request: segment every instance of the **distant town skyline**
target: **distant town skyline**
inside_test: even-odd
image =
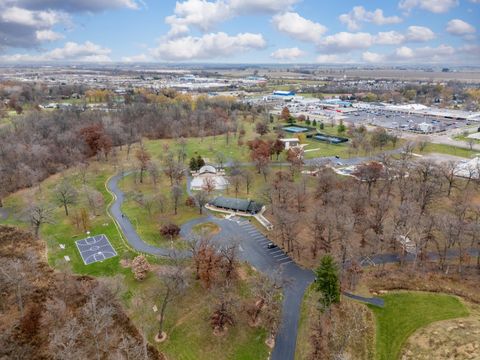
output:
[[[330,2],[307,0],[188,0],[181,1],[109,0],[0,0],[0,63],[61,62],[158,62],[272,63],[367,64],[376,65],[401,64],[480,65],[480,45],[479,38],[480,0],[450,0],[344,1]]]

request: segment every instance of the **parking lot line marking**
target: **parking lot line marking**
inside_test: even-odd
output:
[[[281,263],[281,265],[288,264],[288,263],[292,263],[293,261],[294,260],[289,260],[289,261]]]
[[[275,258],[284,256],[282,257],[289,257],[284,253],[282,251],[282,254],[278,254],[273,256]]]
[[[288,259],[289,260],[291,260],[290,257],[286,256],[282,258],[274,259],[278,262],[281,262]]]
[[[273,254],[283,253],[283,250],[279,249],[278,250],[270,251],[270,254],[274,255]]]

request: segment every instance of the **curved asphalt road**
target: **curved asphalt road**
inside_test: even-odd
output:
[[[279,248],[267,249],[268,239],[246,220],[237,219],[237,221],[218,218],[209,214],[202,218],[195,219],[183,225],[181,229],[181,236],[185,238],[190,234],[193,226],[206,222],[212,222],[218,225],[221,230],[214,238],[220,245],[234,242],[238,244],[239,258],[250,263],[253,267],[269,276],[276,273],[280,276],[282,281],[286,284],[283,289],[283,304],[281,324],[271,356],[271,360],[293,360],[296,346],[297,330],[299,321],[301,304],[305,290],[314,279],[314,275],[312,271],[301,268],[287,255]],[[115,196],[109,211],[119,226],[129,244],[137,251],[154,255],[167,257],[180,252],[176,250],[159,248],[146,243],[141,239],[128,218],[122,216],[121,207],[125,197],[123,192],[118,188],[118,181],[127,174],[118,174],[109,179],[107,183],[107,189]],[[187,251],[179,253],[183,256],[190,256]]]

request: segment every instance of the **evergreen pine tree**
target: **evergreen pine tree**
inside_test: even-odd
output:
[[[197,165],[198,169],[199,169],[205,165],[205,161],[203,159],[200,155],[198,155],[197,160]]]
[[[338,273],[338,269],[334,259],[331,255],[326,255],[321,258],[320,265],[316,270],[315,289],[322,294],[320,301],[324,309],[328,309],[331,304],[338,303],[340,302],[340,283]]]
[[[196,171],[200,168],[198,168],[198,163],[196,158],[194,157],[192,157],[189,164],[189,167],[191,171]]]

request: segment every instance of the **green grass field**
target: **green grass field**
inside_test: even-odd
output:
[[[169,181],[163,175],[158,183],[155,187],[147,177],[142,184],[134,182],[135,177],[132,173],[121,180],[119,183],[120,188],[126,193],[126,199],[122,206],[122,210],[128,217],[135,227],[137,232],[146,242],[159,247],[172,247],[182,249],[186,248],[187,244],[180,239],[175,239],[172,244],[169,239],[163,237],[160,233],[160,227],[165,224],[170,223],[174,223],[180,226],[188,221],[201,216],[197,207],[191,207],[184,205],[187,198],[186,187],[186,182],[184,179],[180,185],[183,191],[183,195],[179,202],[176,216],[174,213]],[[134,200],[133,196],[134,192],[141,193],[146,197],[156,195],[163,196],[166,201],[164,212],[161,212],[158,204],[154,204],[150,214]]]
[[[11,195],[5,199],[5,207],[11,211],[11,215],[0,224],[11,225],[30,230],[27,211],[30,204],[34,202],[48,203],[53,208],[52,223],[44,224],[40,230],[40,236],[46,241],[48,261],[52,267],[62,267],[69,266],[74,273],[96,276],[109,276],[129,272],[121,267],[119,263],[121,258],[135,256],[117,230],[114,221],[108,216],[106,209],[112,198],[106,189],[105,184],[112,170],[109,166],[101,166],[93,164],[88,175],[86,185],[89,189],[97,191],[102,196],[102,205],[95,213],[91,210],[84,195],[83,185],[74,168],[63,174],[78,192],[78,202],[74,205],[69,206],[70,216],[66,217],[63,208],[54,204],[54,188],[60,181],[60,175],[53,176],[42,182],[41,186],[23,190]],[[84,264],[76,246],[75,241],[89,236],[82,230],[76,227],[73,220],[74,213],[83,208],[87,209],[89,220],[88,232],[92,235],[105,234],[116,251],[118,256],[99,262],[87,265]],[[65,256],[70,257],[70,262],[65,262]],[[65,244],[65,249],[60,249],[60,244]]]
[[[464,304],[456,297],[444,294],[439,294],[416,292],[400,292],[396,293],[392,293],[382,296],[385,301],[385,308],[380,308],[373,306],[369,306],[376,318],[376,358],[379,360],[391,360],[398,359],[402,347],[410,335],[412,335],[416,330],[433,322],[448,319],[467,316],[468,311]]]
[[[137,325],[145,331],[150,342],[155,346],[171,360],[201,360],[220,359],[243,360],[262,360],[268,358],[268,347],[264,344],[268,333],[261,327],[253,328],[248,325],[246,314],[239,308],[236,312],[236,322],[234,326],[230,326],[226,334],[220,336],[214,335],[209,320],[216,298],[215,292],[204,287],[192,277],[188,279],[188,288],[184,295],[178,297],[167,307],[164,330],[167,334],[167,340],[160,344],[156,344],[153,339],[157,331],[157,322],[151,307],[153,303],[160,304],[160,299],[149,298],[147,302],[137,301],[138,297],[153,293],[152,289],[159,286],[159,278],[152,271],[143,282],[128,279],[129,296],[124,299],[129,314]],[[243,272],[249,279],[238,279],[233,283],[232,292],[240,305],[247,300],[252,301],[248,281],[258,275],[248,267],[243,265]]]
[[[471,150],[467,148],[462,148],[454,146],[449,145],[441,144],[428,143],[423,151],[419,153],[437,153],[457,156],[467,158],[471,158],[475,156],[480,152],[476,150]]]

